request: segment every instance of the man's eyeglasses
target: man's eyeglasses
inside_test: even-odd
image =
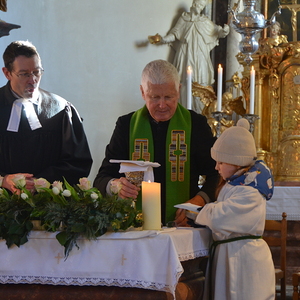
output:
[[[37,78],[41,77],[44,72],[44,69],[40,69],[36,70],[30,73],[26,72],[22,73],[24,72],[18,74],[13,72],[15,75],[21,79],[26,79],[31,77],[32,76],[37,77]]]

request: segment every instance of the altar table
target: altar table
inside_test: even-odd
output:
[[[282,212],[287,212],[287,254],[287,263],[286,261],[287,268],[287,272],[286,276],[287,280],[287,285],[292,285],[292,274],[300,270],[299,259],[300,243],[300,222],[299,224],[300,216],[300,187],[298,182],[281,182],[280,185],[275,186],[274,193],[273,197],[267,202],[267,213],[266,218],[273,220],[282,220]],[[275,250],[271,250],[278,267],[280,264],[280,253],[275,251]]]
[[[296,221],[300,220],[300,186],[275,186],[274,191],[273,197],[267,201],[266,214],[266,219],[277,220],[282,220],[282,212],[287,212],[287,220]]]
[[[19,248],[14,246],[8,250],[4,240],[0,240],[0,284],[25,284],[96,286],[109,286],[146,289],[171,293],[175,298],[175,290],[183,270],[182,264],[186,261],[207,256],[211,237],[209,229],[203,228],[168,228],[161,231],[133,231],[113,233],[107,233],[94,241],[79,239],[78,243],[79,249],[74,246],[68,258],[64,259],[63,248],[55,238],[56,233],[50,233],[42,231],[32,231],[28,242]],[[1,285],[0,286],[0,299],[1,297]]]

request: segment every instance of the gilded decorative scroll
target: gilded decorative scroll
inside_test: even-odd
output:
[[[7,10],[7,0],[0,0],[0,10],[6,12]]]
[[[261,41],[261,46],[257,54],[253,56],[255,69],[258,75],[256,79],[256,103],[255,110],[261,119],[256,124],[254,134],[258,148],[259,155],[266,160],[273,172],[276,181],[300,181],[300,42],[282,43],[278,46],[269,43],[269,38],[266,38]],[[246,69],[243,74],[242,82],[244,82],[243,92],[248,94],[249,69]]]

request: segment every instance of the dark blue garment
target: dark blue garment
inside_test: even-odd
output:
[[[274,189],[274,181],[271,170],[267,166],[263,160],[257,160],[254,165],[250,167],[251,168],[241,175],[236,175],[236,174],[226,180],[228,183],[234,186],[240,185],[251,186],[255,188],[268,200],[272,197]]]

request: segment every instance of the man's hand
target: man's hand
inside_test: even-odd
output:
[[[25,188],[30,191],[32,192],[34,191],[34,187],[33,174],[25,173],[19,173],[15,174],[9,174],[3,177],[2,187],[7,189],[14,193],[20,194],[20,190],[16,188],[14,183],[13,180],[16,175],[22,175],[25,177],[26,183]]]
[[[132,199],[136,199],[140,190],[140,188],[129,182],[125,177],[122,177],[118,179],[114,179],[114,185],[116,184],[120,186],[118,193],[119,198],[124,199],[128,199],[128,198]]]
[[[190,225],[186,222],[188,221],[186,216],[185,213],[185,209],[178,209],[176,213],[175,222],[177,226],[182,227],[190,227]],[[186,202],[187,203],[191,203],[199,206],[203,206],[205,205],[205,201],[201,196],[197,195],[196,196]]]

